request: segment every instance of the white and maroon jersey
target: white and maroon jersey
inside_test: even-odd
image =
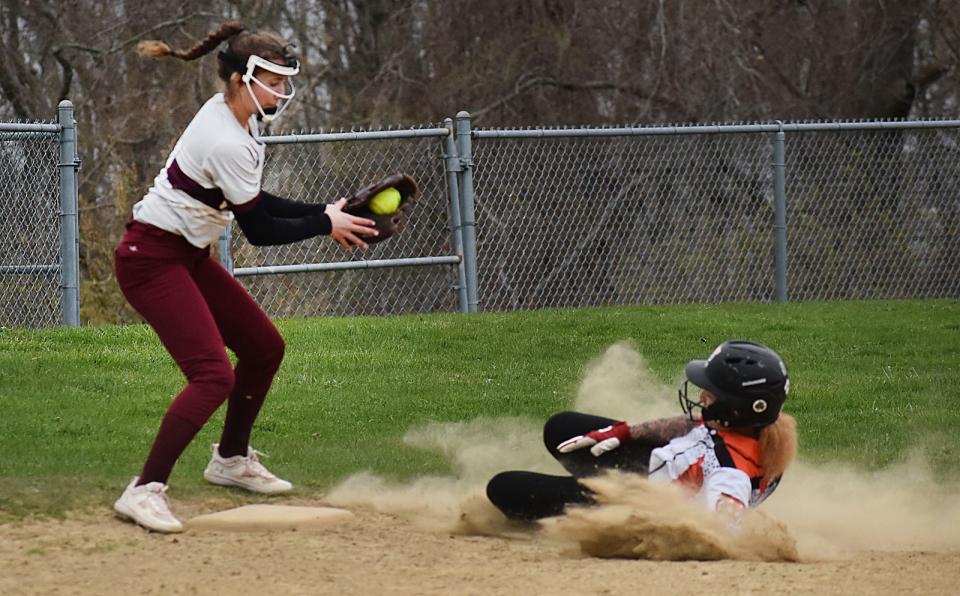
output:
[[[264,145],[254,138],[258,135],[257,120],[251,116],[248,130],[244,129],[228,106],[221,92],[209,99],[196,114],[177,142],[165,165],[144,197],[132,207],[134,219],[182,236],[195,247],[205,247],[216,241],[233,217],[233,212],[251,208],[260,193],[264,158]]]
[[[715,511],[722,494],[735,499],[746,506],[755,507],[773,492],[779,483],[779,477],[769,482],[765,481],[761,465],[759,446],[755,438],[723,430],[716,430],[700,425],[684,436],[673,439],[666,445],[653,450],[650,457],[649,477],[654,480],[677,483],[686,488],[711,511]]]

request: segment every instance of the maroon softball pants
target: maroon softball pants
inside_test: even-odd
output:
[[[115,252],[115,271],[120,288],[130,304],[154,330],[185,376],[187,383],[168,409],[140,477],[140,484],[156,481],[165,483],[176,461],[197,432],[224,401],[229,401],[219,451],[224,457],[247,454],[250,432],[283,357],[284,341],[272,322],[241,284],[210,256],[208,250],[192,246],[182,237],[141,222],[131,221],[124,237]],[[236,355],[236,367],[232,366],[225,347]]]

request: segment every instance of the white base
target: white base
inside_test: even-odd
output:
[[[352,520],[355,516],[348,510],[329,507],[306,507],[277,505],[255,504],[195,517],[186,522],[187,528],[193,531],[261,531],[286,530],[316,530]]]

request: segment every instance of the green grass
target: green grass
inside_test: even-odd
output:
[[[637,307],[480,314],[308,319],[277,322],[287,342],[287,356],[254,433],[255,444],[270,452],[285,474],[306,492],[322,490],[355,471],[368,470],[394,479],[449,471],[441,455],[405,446],[400,439],[408,428],[430,421],[461,421],[479,417],[522,416],[540,420],[571,404],[585,365],[616,341],[629,339],[665,383],[678,379],[686,360],[705,357],[716,343],[736,337],[758,340],[778,349],[790,368],[792,391],[787,409],[799,419],[802,457],[813,460],[841,460],[872,468],[889,464],[916,447],[925,451],[939,470],[960,471],[960,388],[960,301],[878,301],[799,304]],[[182,387],[181,375],[148,326],[0,331],[0,521],[32,513],[57,515],[74,507],[109,502],[141,465],[169,401]],[[221,410],[188,449],[172,475],[178,498],[209,494],[199,475],[220,432]]]

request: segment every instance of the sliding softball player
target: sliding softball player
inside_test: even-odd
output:
[[[524,471],[503,472],[488,481],[487,496],[509,518],[531,520],[562,514],[567,504],[593,505],[591,491],[577,480],[611,469],[644,475],[653,480],[679,484],[707,508],[737,517],[744,508],[757,506],[775,490],[796,451],[795,424],[793,418],[781,412],[789,390],[788,370],[779,355],[768,347],[748,341],[730,341],[719,345],[707,359],[690,361],[685,368],[687,380],[680,389],[680,402],[685,415],[635,424],[573,412],[560,413],[549,419],[544,428],[544,440],[548,450],[571,475],[556,476]],[[688,384],[702,388],[697,402],[688,398]]]

